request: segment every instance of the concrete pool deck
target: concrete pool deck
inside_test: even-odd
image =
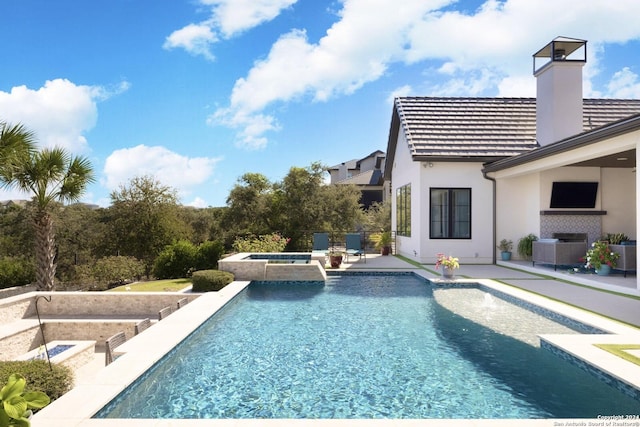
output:
[[[80,426],[84,427],[119,426],[161,427],[176,426],[236,426],[243,427],[288,425],[299,426],[425,426],[512,426],[514,420],[263,420],[190,420],[90,419],[92,415],[101,408],[205,319],[209,317],[214,309],[221,306],[249,283],[236,282],[219,292],[205,294],[138,336],[118,348],[124,355],[106,368],[102,357],[94,364],[87,367],[76,387],[60,399],[34,416],[32,423],[34,427]],[[456,273],[458,278],[465,279],[471,278],[487,286],[510,292],[567,314],[575,316],[588,323],[595,323],[612,334],[596,336],[601,343],[640,344],[640,331],[622,323],[640,325],[640,300],[624,296],[587,288],[588,284],[577,281],[573,284],[563,282],[565,277],[554,278],[526,271],[499,266],[481,265],[463,265]],[[571,352],[586,353],[600,366],[618,376],[640,386],[640,367],[594,347],[580,336],[574,340],[555,336],[543,337]],[[366,262],[352,258],[353,263],[343,263],[341,270],[352,271],[413,271],[429,279],[439,278],[432,266],[417,267],[398,258],[368,255]],[[529,426],[551,426],[568,420],[519,420],[518,424]],[[559,303],[564,297],[570,305],[586,308],[588,312]],[[600,313],[609,318],[603,318],[593,313]]]

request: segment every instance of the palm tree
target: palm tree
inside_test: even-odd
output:
[[[36,275],[38,290],[44,290],[49,291],[54,289],[54,279],[56,271],[56,252],[54,223],[51,212],[56,202],[76,202],[84,192],[88,184],[94,182],[94,173],[89,160],[83,157],[74,157],[62,148],[47,148],[35,151],[31,148],[27,150],[26,157],[22,148],[14,150],[16,154],[9,158],[8,165],[2,165],[0,179],[5,185],[15,187],[23,191],[33,194],[34,214],[34,222],[36,237],[36,245],[35,249],[37,270]],[[28,135],[27,141],[32,141],[32,135],[21,127],[23,138]]]

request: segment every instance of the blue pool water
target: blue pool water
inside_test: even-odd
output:
[[[446,309],[433,299],[433,286],[414,276],[354,276],[330,277],[325,285],[278,284],[254,282],[125,392],[97,414],[98,418],[489,418],[592,418],[601,415],[640,413],[640,403],[599,381],[594,377],[545,350],[484,327]]]

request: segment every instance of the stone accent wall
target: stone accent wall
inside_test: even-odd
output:
[[[246,260],[227,259],[218,261],[219,269],[222,271],[231,272],[234,276],[235,280],[243,281],[260,280],[264,280],[266,274],[267,260]]]
[[[38,305],[41,317],[110,318],[133,318],[142,319],[147,317],[153,319],[158,319],[158,311],[170,305],[174,311],[177,307],[177,301],[185,297],[190,301],[198,297],[198,294],[143,292],[56,292],[50,293],[51,303],[41,300]]]
[[[541,234],[540,238],[552,238],[554,233],[586,233],[588,236],[588,245],[600,238],[602,234],[601,216],[597,215],[540,215],[540,226]]]
[[[105,341],[110,337],[120,332],[125,332],[126,338],[131,339],[134,335],[134,325],[139,320],[61,320],[57,321],[48,320],[45,324],[45,336],[48,341],[67,341],[71,340],[76,341],[92,340],[96,342],[95,346],[97,350],[104,350],[105,346]]]
[[[326,281],[326,271],[322,268],[317,260],[313,260],[308,264],[268,264],[266,267],[265,280],[270,281]]]
[[[34,295],[28,296],[26,294],[22,296],[16,296],[0,300],[0,325],[6,325],[14,321],[33,316],[35,316]]]
[[[0,337],[0,360],[12,360],[21,355],[37,347],[42,344],[42,340],[38,326],[31,327],[5,337]]]
[[[200,296],[197,294],[168,292],[164,293],[150,292],[146,293],[94,292],[52,292],[50,293],[29,293],[0,300],[0,360],[10,360],[38,347],[42,342],[35,312],[35,298],[42,295],[51,296],[51,303],[41,298],[38,303],[39,310],[44,327],[44,334],[47,341],[89,340],[96,341],[96,348],[102,349],[107,338],[119,332],[124,331],[128,339],[134,336],[134,327],[137,322],[147,317],[154,321],[158,320],[158,311],[165,307],[171,307],[174,312],[177,308],[177,301],[183,298],[192,301]]]

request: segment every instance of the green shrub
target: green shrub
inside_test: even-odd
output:
[[[197,251],[195,269],[196,270],[216,269],[218,266],[218,261],[224,252],[224,246],[222,242],[216,241],[206,241],[198,246]]]
[[[216,270],[201,270],[193,273],[192,278],[192,292],[202,292],[217,291],[234,281],[234,276],[232,273]]]
[[[166,247],[155,259],[153,273],[157,279],[172,279],[189,277],[193,270],[196,263],[197,249],[193,244],[187,241],[180,241]]]
[[[57,399],[72,388],[73,384],[73,374],[71,368],[56,364],[52,364],[50,369],[48,362],[44,360],[36,360],[32,361],[4,361],[0,362],[0,384],[5,384],[11,374],[18,373],[25,377],[27,385],[26,391],[39,391],[45,393],[52,401]]]
[[[233,244],[233,250],[237,252],[282,252],[290,240],[289,238],[285,238],[276,233],[266,235],[243,237],[236,238]]]
[[[35,270],[33,262],[22,257],[2,257],[0,260],[0,289],[25,285],[35,281]]]
[[[144,273],[144,263],[135,257],[121,256],[110,256],[99,259],[92,265],[88,265],[78,266],[77,270],[83,281],[88,285],[87,287],[94,290],[103,290],[139,280]]]
[[[524,259],[531,259],[532,255],[532,250],[533,242],[538,240],[537,236],[531,233],[526,236],[520,238],[517,248],[518,254]]]
[[[154,268],[153,273],[156,278],[161,279],[170,279],[190,277],[192,272],[196,270],[200,270],[213,269],[217,268],[217,263],[224,251],[224,247],[221,242],[213,241],[207,241],[196,247],[191,243],[187,241],[181,241],[168,246],[159,254],[154,263]]]

